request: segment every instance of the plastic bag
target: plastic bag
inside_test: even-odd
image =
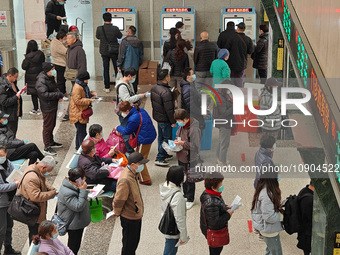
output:
[[[122,78],[123,78],[123,76],[121,71],[120,70],[117,74],[115,81],[116,79],[116,85],[118,81]]]
[[[61,119],[62,118],[65,116],[67,109],[67,103],[63,102],[65,101],[62,101],[58,102],[57,118]]]
[[[181,151],[183,148],[183,147],[179,145],[175,145],[173,141],[171,140],[169,140],[169,144],[165,142],[162,143],[162,146],[165,151],[169,154],[173,154],[173,153]]]

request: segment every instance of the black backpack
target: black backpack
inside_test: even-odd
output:
[[[290,236],[291,234],[299,232],[299,231],[301,227],[301,220],[300,201],[301,199],[308,196],[312,196],[312,194],[307,193],[299,197],[295,195],[291,195],[287,198],[285,203],[283,207],[284,207],[283,224],[285,230]]]

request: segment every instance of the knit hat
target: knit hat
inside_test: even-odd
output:
[[[77,79],[81,81],[89,80],[90,79],[90,75],[89,74],[87,71],[82,71],[78,73]]]
[[[229,51],[227,49],[223,48],[224,49],[220,49],[220,51],[218,53],[218,59],[223,59],[227,56],[229,56]]]
[[[49,72],[49,71],[55,67],[52,63],[48,62],[44,62],[42,65],[42,68],[45,73]]]

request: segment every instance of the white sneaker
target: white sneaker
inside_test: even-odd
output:
[[[38,108],[38,110],[34,110],[34,109],[30,111],[29,114],[34,115],[41,115],[41,113]]]
[[[186,209],[189,210],[194,206],[194,202],[186,202]]]
[[[63,101],[68,101],[70,99],[68,97],[64,96],[63,99]]]
[[[104,88],[103,90],[105,91],[103,92],[110,93],[110,89],[108,89]]]

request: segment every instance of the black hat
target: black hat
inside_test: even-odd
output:
[[[138,152],[134,152],[130,154],[128,158],[128,163],[129,165],[133,163],[147,164],[145,163],[149,162],[149,160],[144,158],[142,154]]]
[[[268,78],[265,84],[267,87],[277,86],[281,86],[282,84],[282,83],[278,81],[273,77],[269,78]]]
[[[89,74],[87,71],[82,71],[78,73],[77,79],[81,81],[89,80],[90,79],[90,75]]]
[[[2,118],[7,119],[10,115],[4,112],[3,113],[0,109],[0,119],[4,119]]]
[[[42,64],[42,68],[45,73],[49,72],[50,70],[54,68],[54,66],[52,63],[48,62],[45,62]]]

